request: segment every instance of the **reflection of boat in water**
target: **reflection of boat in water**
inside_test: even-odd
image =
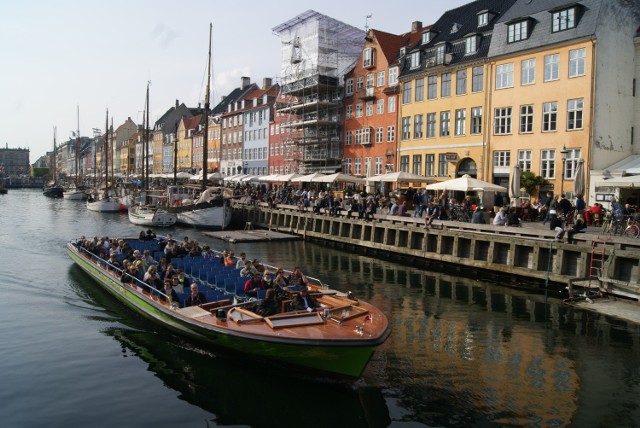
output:
[[[224,278],[224,294],[220,289],[214,290],[204,283],[200,284],[203,291],[211,294],[204,305],[177,308],[176,302],[169,303],[167,296],[139,281],[122,284],[120,271],[75,243],[67,243],[67,253],[82,269],[90,275],[104,288],[126,305],[169,329],[209,344],[265,359],[324,372],[353,377],[360,376],[376,348],[385,341],[391,330],[386,317],[380,310],[365,302],[359,301],[346,294],[328,288],[316,280],[309,278],[311,291],[317,295],[317,300],[323,307],[321,311],[288,311],[284,308],[285,301],[276,314],[262,317],[247,308],[255,302],[231,304],[230,300],[243,294],[237,287],[245,282],[233,268],[226,268],[216,260],[204,260],[200,257],[188,257],[183,260],[185,271],[192,272],[198,271],[198,277],[203,278],[201,271],[214,278],[218,274]],[[158,251],[157,241],[127,240],[132,249],[148,250],[153,254]],[[297,290],[290,290],[293,297]]]

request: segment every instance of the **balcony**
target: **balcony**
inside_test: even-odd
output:
[[[358,94],[359,98],[366,101],[375,99],[376,98],[374,94],[374,87],[367,87],[362,89],[358,90]]]

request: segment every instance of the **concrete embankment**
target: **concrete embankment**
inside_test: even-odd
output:
[[[372,222],[344,216],[335,217],[307,212],[298,212],[295,207],[281,206],[273,208],[236,205],[236,215],[243,222],[251,222],[253,226],[281,232],[297,234],[303,237],[331,242],[344,247],[360,247],[371,253],[392,253],[400,257],[415,258],[471,268],[526,280],[545,281],[548,275],[549,281],[563,288],[572,278],[587,277],[591,274],[615,279],[620,285],[637,291],[640,274],[640,239],[602,236],[598,228],[590,228],[586,233],[576,234],[574,244],[553,241],[554,232],[539,222],[525,222],[522,227],[505,227],[454,222],[436,222],[435,227],[424,229],[421,218],[378,215]]]

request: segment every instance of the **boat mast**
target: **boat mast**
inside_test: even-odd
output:
[[[76,151],[75,155],[76,159],[75,162],[76,166],[75,177],[75,181],[76,189],[78,189],[79,185],[78,178],[79,174],[79,168],[80,162],[79,164],[80,148],[80,141],[79,120],[79,104],[77,107],[77,124],[76,145]]]
[[[144,181],[146,189],[145,195],[145,203],[149,204],[150,200],[149,193],[150,186],[149,185],[149,89],[150,81],[148,81],[146,93],[146,117],[147,118],[143,117],[144,129],[144,137],[143,154],[145,161],[143,166],[144,168]]]
[[[202,171],[203,175],[202,186],[202,192],[204,192],[207,186],[208,164],[208,127],[209,119],[210,97],[211,64],[211,50],[212,28],[212,23],[210,23],[209,45],[208,54],[208,71],[205,98],[204,132],[203,141],[203,158],[202,156],[203,164]]]
[[[56,134],[57,128],[58,127],[54,126],[53,145],[53,157],[51,165],[52,165],[52,180],[54,186],[56,182],[56,149]]]
[[[106,111],[105,135],[104,157],[105,159],[105,194],[108,195],[109,185],[109,163],[108,161],[109,157],[108,152],[109,154],[109,135],[108,108]]]

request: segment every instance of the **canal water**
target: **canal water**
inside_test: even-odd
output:
[[[194,229],[170,228],[175,238],[185,236],[210,243],[216,249],[228,248],[288,269],[300,265],[306,273],[381,307],[389,318],[394,331],[388,341],[379,348],[360,380],[349,382],[313,375],[201,347],[168,333],[118,304],[65,256],[64,242],[82,235],[137,236],[141,229],[130,224],[126,215],[88,212],[80,201],[46,199],[38,190],[13,190],[0,198],[0,423],[5,427],[68,426],[195,427],[224,426],[277,427],[415,427],[570,426],[581,427],[640,426],[640,328],[636,325],[565,307],[555,295],[530,294],[493,284],[415,268],[409,262],[402,264],[383,261],[313,243],[287,242],[228,244],[208,238]]]

